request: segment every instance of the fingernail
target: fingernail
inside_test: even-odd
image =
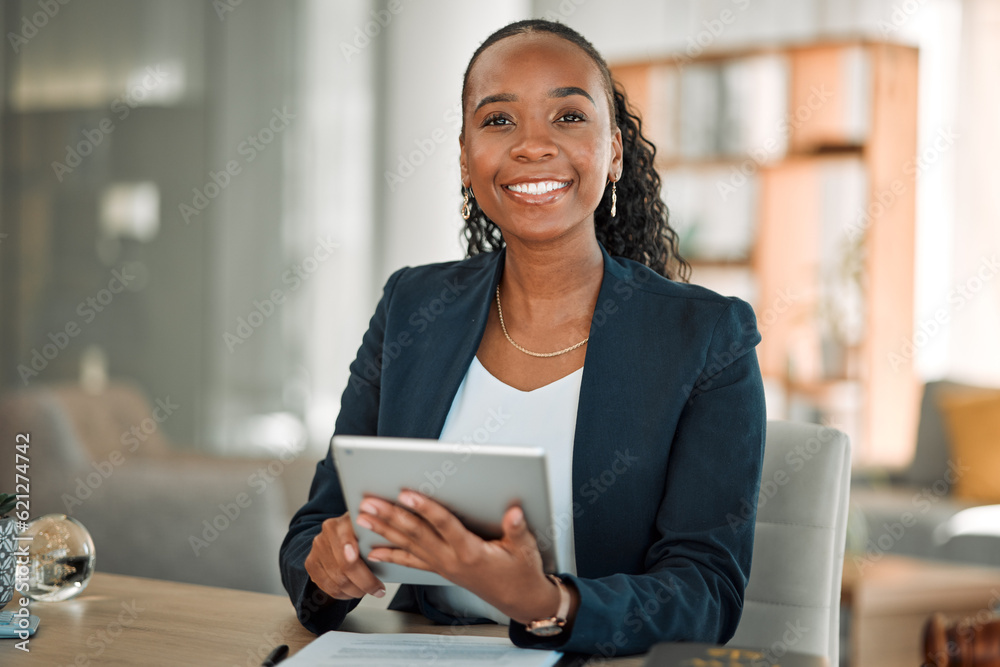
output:
[[[374,593],[374,597],[378,598],[380,599],[384,597],[386,593],[385,589],[380,589]]]
[[[376,506],[372,503],[365,501],[361,503],[360,508],[361,511],[378,517],[378,511]]]
[[[519,508],[517,508],[513,515],[512,521],[514,526],[521,526],[524,522],[524,516],[523,511]]]
[[[418,503],[418,498],[414,494],[408,493],[402,493],[399,498],[402,503],[408,507],[415,508]]]
[[[358,525],[362,527],[367,529],[372,530],[372,525],[370,521],[364,517],[359,517],[357,520]]]
[[[369,561],[376,562],[382,562],[382,560],[376,556],[369,554],[368,559]]]
[[[346,544],[344,547],[344,554],[346,559],[349,563],[353,563],[357,557],[357,553],[354,547],[350,544]]]

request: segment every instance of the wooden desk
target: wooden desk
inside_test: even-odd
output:
[[[844,563],[841,605],[849,614],[850,667],[912,667],[921,661],[923,625],[933,612],[938,611],[953,619],[983,617],[1000,599],[1000,569],[885,555],[877,560],[856,560],[848,553]]]
[[[316,637],[299,625],[289,599],[280,596],[117,575],[96,573],[86,591],[72,600],[55,603],[32,602],[31,611],[41,619],[37,633],[29,640],[29,654],[16,649],[13,640],[0,640],[0,664],[5,666],[84,667],[114,665],[133,667],[137,665],[217,665],[227,667],[257,667],[275,645],[288,644],[293,655]],[[354,632],[415,632],[446,634],[453,632],[449,626],[435,626],[421,616],[378,609],[358,608],[350,614],[341,629]],[[494,625],[468,626],[469,635],[507,636],[506,628]],[[602,661],[622,667],[640,667],[642,657]],[[17,609],[15,599],[6,609]]]

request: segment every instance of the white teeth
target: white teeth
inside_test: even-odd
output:
[[[508,187],[510,190],[518,193],[535,195],[544,194],[568,186],[569,182],[544,181],[542,182],[533,182],[509,185]]]

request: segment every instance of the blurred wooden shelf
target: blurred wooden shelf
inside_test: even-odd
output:
[[[913,47],[867,40],[833,41],[624,62],[611,68],[644,120],[644,129],[658,147],[657,165],[664,177],[668,204],[687,228],[681,238],[707,255],[731,256],[751,233],[746,262],[694,260],[691,265],[730,290],[741,267],[752,283],[744,292],[751,295],[764,339],[757,350],[763,374],[790,392],[784,403],[811,399],[816,416],[849,432],[855,462],[896,466],[907,460],[914,447],[920,386],[910,360],[891,364],[913,332],[916,184],[908,169],[917,151],[918,52]],[[827,389],[841,381],[858,383],[857,401]]]

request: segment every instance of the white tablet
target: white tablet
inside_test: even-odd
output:
[[[436,440],[355,436],[335,436],[332,443],[334,458],[346,502],[353,521],[362,557],[366,557],[373,547],[388,544],[380,535],[356,525],[359,507],[364,496],[373,495],[394,502],[402,489],[412,489],[428,496],[452,510],[469,529],[487,539],[497,539],[503,534],[500,525],[504,512],[513,505],[521,505],[529,528],[538,538],[544,570],[553,573],[559,571],[555,548],[556,528],[554,524],[547,480],[545,451],[541,448],[531,447],[444,443]],[[453,585],[439,575],[393,564],[366,561],[373,573],[384,582],[430,585]]]

